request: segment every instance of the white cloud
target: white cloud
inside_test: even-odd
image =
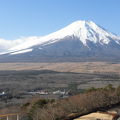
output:
[[[23,40],[21,39],[14,40],[10,40],[0,39],[0,52],[5,52],[12,47],[17,45],[23,42]]]
[[[14,40],[6,40],[1,38],[0,41],[0,54],[10,51],[17,49],[16,50],[19,48],[20,50],[19,46],[21,46],[22,49],[22,47],[25,48],[25,46],[30,47],[33,43],[34,45],[34,43],[38,37],[39,38],[41,37],[32,36],[34,37],[22,37],[18,39]]]

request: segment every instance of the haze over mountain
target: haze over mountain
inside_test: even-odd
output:
[[[112,61],[116,60],[118,61],[120,57],[120,37],[114,34],[109,32],[103,28],[95,24],[94,22],[90,21],[77,21],[58,31],[42,37],[30,37],[14,41],[14,44],[1,50],[2,52],[1,51],[0,61],[26,61],[44,61],[87,61],[91,60],[96,61],[102,61],[100,60],[106,61],[110,60]]]

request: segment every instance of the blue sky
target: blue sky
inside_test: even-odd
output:
[[[52,32],[56,31],[77,20],[84,20],[88,21],[91,20],[110,31],[119,35],[120,35],[120,0],[0,0],[0,38],[9,39],[15,39],[21,37],[34,36],[38,36],[45,35]]]

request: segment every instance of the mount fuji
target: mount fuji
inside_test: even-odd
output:
[[[77,21],[58,31],[42,37],[31,37],[25,38],[24,37],[25,41],[18,44],[13,47],[7,49],[7,51],[1,53],[0,58],[0,62],[17,62],[15,61],[22,62],[47,62],[68,61],[120,61],[120,37],[114,34],[109,32],[103,28],[91,21]]]

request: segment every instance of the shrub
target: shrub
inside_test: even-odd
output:
[[[30,111],[31,115],[31,118],[34,120],[67,120],[71,119],[71,116],[76,116],[88,113],[96,110],[100,110],[104,108],[108,108],[111,106],[116,104],[120,102],[120,87],[116,88],[115,87],[113,91],[113,87],[111,87],[111,84],[104,89],[95,89],[93,88],[88,91],[84,93],[67,98],[56,101],[48,100],[42,99],[44,100],[39,100],[33,104]]]

